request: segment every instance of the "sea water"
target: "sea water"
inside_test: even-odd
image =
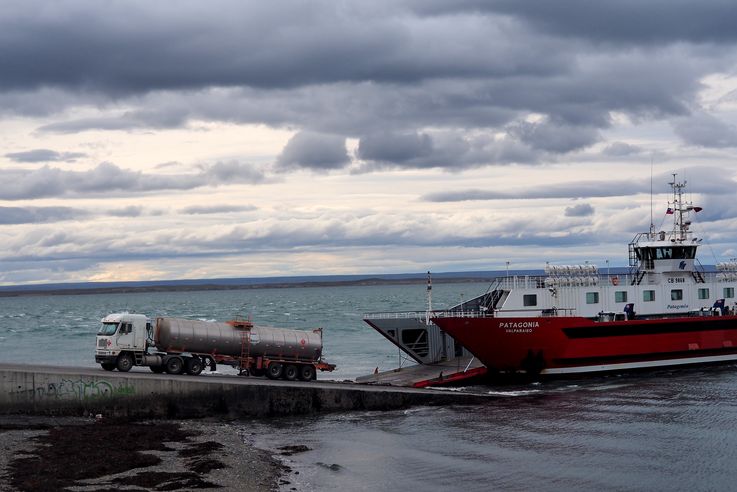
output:
[[[489,403],[471,406],[419,407],[401,411],[341,413],[238,422],[256,445],[278,454],[280,447],[304,443],[310,450],[283,458],[293,471],[281,489],[314,491],[333,490],[425,490],[557,490],[566,491],[737,490],[737,366],[727,366],[610,375],[574,380],[508,385],[466,387],[461,390],[489,394]],[[302,329],[324,328],[325,359],[339,366],[333,374],[319,374],[320,379],[347,379],[396,367],[401,362],[396,348],[361,321],[363,312],[421,310],[426,307],[426,291],[423,285],[393,285],[260,289],[220,291],[0,298],[0,361],[75,366],[94,366],[94,339],[101,318],[110,312],[129,311],[155,316],[176,316],[207,320],[223,320],[250,315],[255,323]],[[445,308],[486,291],[487,284],[435,284],[432,307]]]
[[[22,362],[74,366],[94,366],[95,335],[104,316],[111,313],[125,311],[144,314],[150,317],[169,316],[212,321],[227,321],[236,317],[251,318],[255,324],[298,329],[323,328],[324,358],[338,367],[333,373],[319,375],[320,379],[351,379],[372,373],[377,367],[382,371],[392,369],[407,363],[394,346],[362,321],[365,312],[425,310],[427,305],[426,286],[416,285],[401,285],[277,288],[183,292],[160,292],[16,297],[0,298],[0,362]],[[435,284],[433,291],[433,308],[442,309],[485,292],[489,284],[473,283]]]
[[[282,490],[317,491],[496,491],[728,491],[737,489],[737,366],[726,367],[605,376],[577,381],[481,388],[495,396],[488,403],[474,406],[420,407],[402,411],[345,413],[324,416],[281,418],[265,423],[243,425],[252,432],[256,444],[278,453],[281,446],[305,444],[310,450],[283,458],[293,471]]]

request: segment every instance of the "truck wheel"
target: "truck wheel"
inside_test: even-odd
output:
[[[278,363],[271,363],[266,370],[266,374],[269,379],[278,379],[282,376],[283,370],[283,366]]]
[[[285,380],[292,381],[296,380],[298,376],[298,371],[296,366],[292,365],[287,365],[284,369],[284,375],[283,375]]]
[[[315,379],[316,373],[315,368],[310,365],[304,365],[299,368],[299,378],[303,381],[310,381]]]
[[[117,369],[121,372],[128,372],[132,367],[134,362],[132,357],[129,353],[125,353],[118,356],[116,365]]]
[[[187,359],[185,365],[187,374],[197,376],[202,372],[203,368],[203,364],[200,358],[195,356]]]
[[[158,374],[160,374],[164,372],[165,368],[162,366],[149,366],[150,370],[155,373]]]
[[[180,357],[176,356],[168,359],[165,364],[165,369],[168,374],[178,375],[177,374],[182,374],[184,367],[183,361]]]
[[[105,370],[108,371],[112,371],[115,369],[116,365],[115,363],[101,363],[101,367]]]

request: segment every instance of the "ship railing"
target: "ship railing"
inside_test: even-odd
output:
[[[428,312],[426,311],[407,311],[405,312],[377,312],[363,313],[363,320],[370,319],[426,319]]]
[[[546,317],[571,316],[576,312],[575,308],[563,308],[539,309],[518,309],[496,310],[494,312],[482,311],[453,311],[449,310],[443,311],[435,311],[431,313],[431,317],[440,318],[477,318],[500,317]]]
[[[607,273],[580,275],[574,273],[569,275],[516,275],[499,278],[493,289],[505,290],[524,289],[542,289],[555,287],[558,288],[588,286],[592,287],[612,285],[613,286],[631,284],[634,276],[629,274]]]
[[[434,317],[492,317],[493,313],[483,310],[438,310],[429,312],[425,311],[397,312],[383,312],[367,313],[363,314],[363,320],[376,319],[418,319],[423,320]]]
[[[433,311],[431,314],[431,318],[480,318],[493,317],[492,313],[485,311],[454,311]]]

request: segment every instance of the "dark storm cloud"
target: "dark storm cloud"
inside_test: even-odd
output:
[[[117,217],[140,217],[143,213],[143,206],[129,206],[124,208],[109,210],[106,214]]]
[[[704,195],[700,201],[694,201],[694,205],[700,206],[704,209],[695,215],[695,222],[707,222],[733,219],[737,218],[737,203],[731,195]],[[728,230],[719,230],[718,233],[727,233],[731,235],[735,235],[733,227],[729,227]],[[710,233],[717,232],[716,230],[711,230]],[[704,234],[700,230],[699,234]]]
[[[51,86],[119,93],[217,86],[289,87],[324,82],[371,80],[407,83],[433,77],[532,74],[557,71],[555,59],[538,62],[524,55],[528,47],[491,41],[480,36],[482,25],[467,21],[464,31],[456,31],[457,43],[445,43],[434,35],[448,31],[441,26],[414,25],[409,11],[400,4],[380,1],[376,6],[356,4],[337,9],[333,2],[254,2],[218,1],[205,4],[194,2],[132,2],[102,5],[93,1],[70,1],[51,4],[31,1],[13,8],[4,9],[0,21],[0,66],[4,75],[0,86],[11,90]],[[41,9],[45,15],[35,15]]]
[[[86,157],[88,156],[86,154],[77,152],[59,152],[48,149],[36,149],[28,151],[18,152],[5,154],[5,157],[13,161],[21,163],[55,162],[74,162],[78,159]]]
[[[93,129],[114,130],[131,130],[182,126],[190,120],[214,120],[286,126],[295,125],[315,132],[340,134],[357,137],[385,132],[410,133],[424,127],[472,129],[477,128],[502,128],[530,112],[548,115],[560,129],[577,128],[585,135],[593,136],[598,128],[609,127],[611,111],[621,111],[638,118],[646,118],[688,114],[688,107],[700,87],[698,80],[706,69],[712,69],[705,57],[692,59],[681,51],[656,53],[631,53],[626,56],[597,54],[553,77],[539,76],[464,78],[458,76],[407,84],[386,84],[365,82],[312,85],[283,90],[242,87],[216,90],[156,92],[129,102],[147,106],[146,111],[54,122],[41,127],[40,131],[70,133]],[[540,58],[548,57],[549,46],[540,46]],[[520,42],[535,43],[535,38],[520,36]]]
[[[609,2],[593,2],[586,0],[564,0],[552,2],[539,0],[521,2],[514,0],[463,0],[450,4],[441,0],[427,2],[422,0],[414,3],[415,8],[420,12],[437,15],[460,11],[507,14],[558,36],[578,37],[593,41],[628,43],[670,43],[683,42],[706,43],[732,43],[737,41],[737,31],[733,28],[737,23],[737,8],[731,0],[711,0],[696,2],[689,0],[659,0],[644,2],[637,0],[621,0]]]
[[[426,157],[433,153],[433,142],[431,137],[426,134],[411,133],[407,134],[385,134],[373,135],[361,138],[358,149],[357,155],[360,159],[372,161],[396,163],[401,163]]]
[[[314,248],[429,247],[445,247],[466,248],[531,245],[542,246],[563,246],[589,244],[594,238],[590,233],[574,232],[561,235],[558,230],[532,230],[527,222],[511,225],[512,232],[493,233],[480,227],[473,230],[447,229],[432,220],[415,218],[399,224],[388,223],[382,218],[375,217],[368,221],[364,218],[334,216],[318,221],[287,218],[265,221],[253,226],[238,226],[219,233],[198,234],[179,231],[151,231],[146,234],[147,241],[141,241],[139,235],[122,236],[112,231],[61,231],[52,227],[34,229],[18,239],[19,248],[9,248],[0,259],[0,266],[8,262],[85,260],[91,262],[165,259],[170,260],[201,257],[223,257],[268,252],[274,253],[296,251],[306,247]]]
[[[91,129],[102,130],[130,130],[154,128],[169,128],[182,126],[186,123],[188,115],[184,109],[180,108],[171,108],[164,111],[160,110],[131,111],[119,116],[87,118],[53,123],[38,127],[37,132],[45,133],[72,134]]]
[[[603,149],[602,153],[605,155],[615,157],[623,157],[638,154],[643,150],[638,146],[629,144],[625,142],[614,142],[609,145]]]
[[[424,201],[437,202],[450,202],[480,200],[518,199],[580,198],[621,196],[649,192],[649,183],[641,180],[630,182],[620,180],[607,182],[577,182],[524,189],[517,191],[502,191],[480,190],[476,189],[434,193],[423,196]]]
[[[232,161],[224,161],[209,165],[200,166],[201,171],[199,175],[194,177],[212,185],[216,185],[232,183],[259,183],[266,180],[262,171],[256,167],[250,164],[231,160]],[[180,175],[180,177],[187,187],[191,181]],[[165,187],[168,181],[165,176],[161,178]],[[176,187],[176,180],[172,182]]]
[[[737,147],[737,128],[720,120],[713,116],[705,113],[699,113],[674,123],[674,129],[677,135],[682,138],[685,143],[698,146],[716,148],[733,147]]]
[[[432,193],[422,197],[423,201],[436,202],[453,202],[479,200],[584,198],[628,196],[644,193],[650,193],[650,179],[618,179],[606,181],[581,181],[532,187],[515,191],[501,191],[472,189],[466,190]],[[732,195],[737,184],[734,175],[727,174],[720,168],[701,167],[680,169],[677,179],[688,181],[688,193],[702,193],[710,195]],[[671,174],[658,174],[653,177],[654,189],[655,193],[661,193],[669,189],[666,184],[674,180]]]
[[[278,168],[284,170],[302,168],[317,170],[325,170],[342,168],[350,162],[345,143],[345,137],[337,135],[320,134],[311,132],[299,132],[290,139],[276,160]]]
[[[667,3],[606,2],[444,2],[386,1],[338,4],[327,0],[308,2],[130,2],[103,5],[89,0],[23,2],[0,11],[0,112],[28,115],[53,114],[57,119],[40,125],[40,133],[74,133],[90,130],[139,130],[184,127],[198,120],[261,124],[300,130],[280,155],[277,168],[338,169],[347,164],[339,139],[359,138],[360,171],[384,167],[463,169],[471,166],[548,161],[595,144],[612,124],[612,113],[623,113],[633,121],[686,116],[697,106],[702,77],[734,65],[737,36],[732,28],[735,10],[727,2]],[[66,107],[99,107],[99,115],[63,120],[60,111]],[[723,42],[719,50],[704,50],[703,42]],[[484,142],[476,137],[482,133],[507,137]],[[707,141],[706,137],[688,134],[696,141]],[[531,124],[530,113],[543,118]]]
[[[78,208],[68,207],[0,207],[0,225],[34,224],[45,223],[52,223],[75,220],[76,221],[85,220],[99,216],[124,217],[138,217],[144,215],[144,210],[142,206],[129,206],[123,208],[107,210],[107,211],[96,210],[92,211]],[[53,241],[53,237],[48,237],[46,241]],[[156,212],[150,213],[148,214],[156,214]]]
[[[596,129],[585,127],[578,127],[562,123],[545,121],[536,123],[523,122],[510,128],[511,133],[525,143],[534,148],[550,152],[565,153],[583,148],[594,144],[600,138]]]
[[[33,170],[0,170],[0,200],[13,200],[58,197],[83,194],[97,195],[101,194],[121,196],[132,193],[165,190],[187,190],[209,185],[215,186],[234,183],[253,183],[265,181],[262,172],[250,165],[232,162],[202,166],[199,173],[173,175],[163,174],[150,174],[124,169],[110,163],[103,163],[87,171],[69,171],[46,166]]]
[[[594,214],[594,207],[589,204],[578,204],[570,207],[566,207],[565,212],[565,217],[582,217],[589,216]]]
[[[91,214],[83,210],[69,207],[0,207],[0,225],[6,225],[44,223],[82,219],[87,217]]]
[[[466,136],[460,132],[448,132],[435,132],[431,135],[416,133],[383,133],[366,136],[360,139],[356,157],[361,161],[358,172],[387,167],[410,168],[429,168],[438,167],[450,170],[457,170],[484,165],[502,165],[514,163],[537,163],[542,153],[514,139],[496,139],[489,136]]]

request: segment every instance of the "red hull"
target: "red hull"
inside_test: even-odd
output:
[[[552,374],[579,373],[737,360],[737,316],[687,317],[663,319],[601,322],[579,317],[482,318],[442,317],[432,319],[438,326],[459,341],[491,370],[502,372],[520,372]]]

